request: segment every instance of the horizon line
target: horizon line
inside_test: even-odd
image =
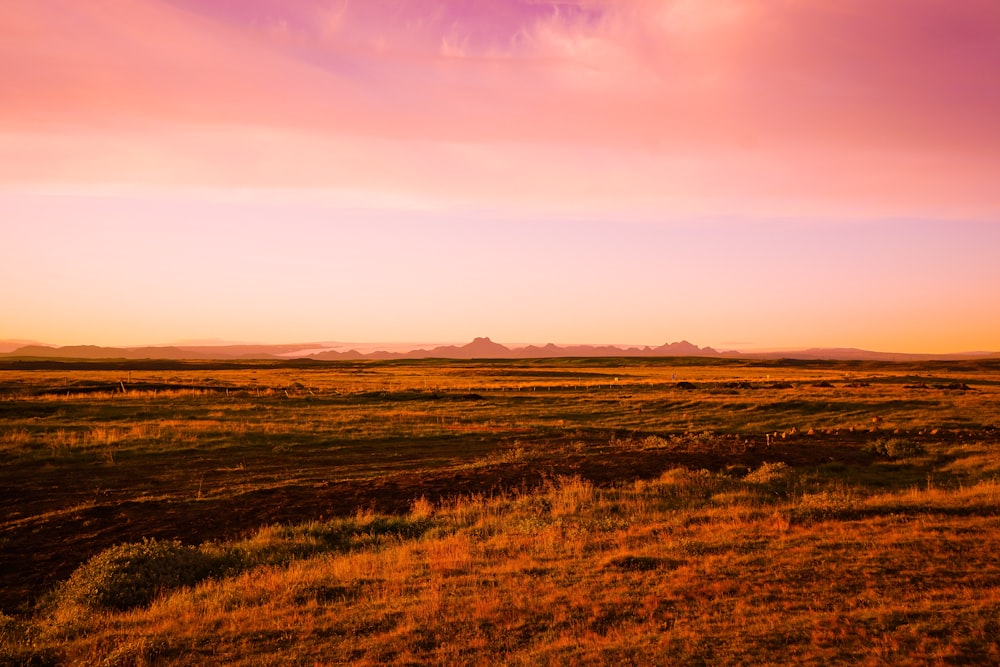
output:
[[[110,345],[95,343],[56,344],[21,338],[0,339],[0,345],[9,346],[9,350],[0,350],[0,354],[10,355],[25,347],[43,347],[55,350],[80,347],[104,349],[134,350],[148,348],[161,348],[165,349],[254,347],[265,348],[302,348],[298,350],[272,354],[281,356],[300,351],[314,354],[325,351],[354,352],[366,355],[381,353],[404,354],[420,351],[430,352],[437,348],[470,346],[480,341],[500,346],[512,352],[532,347],[541,348],[552,346],[559,348],[616,348],[626,352],[630,350],[654,350],[661,347],[686,344],[710,353],[723,354],[766,354],[828,352],[851,352],[914,356],[975,356],[1000,355],[1000,350],[968,350],[941,352],[915,351],[901,351],[890,349],[871,349],[849,345],[819,345],[751,347],[728,347],[709,345],[703,346],[685,339],[656,344],[640,343],[526,343],[522,342],[500,343],[487,336],[476,336],[470,341],[435,342],[393,341],[374,342],[352,341],[313,341],[280,343],[233,341],[218,339],[190,339],[169,343]]]

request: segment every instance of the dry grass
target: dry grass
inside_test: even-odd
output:
[[[639,663],[788,664],[806,662],[865,664],[983,663],[1000,661],[1000,569],[993,556],[1000,544],[996,523],[1000,486],[995,480],[957,489],[924,488],[869,496],[843,489],[775,501],[766,486],[775,481],[773,468],[749,481],[674,469],[655,480],[600,490],[577,478],[558,479],[536,493],[459,500],[442,507],[416,502],[410,520],[432,522],[423,536],[390,538],[354,549],[320,546],[322,525],[310,532],[262,531],[251,543],[258,549],[297,550],[310,540],[317,553],[166,593],[148,607],[125,612],[55,607],[34,622],[36,652],[53,651],[69,664],[185,664],[222,661],[231,664],[502,664]]]
[[[62,507],[6,504],[22,513],[4,520],[5,535],[64,520],[87,508],[164,498],[171,508],[298,487],[321,489],[358,480],[459,479],[591,462],[611,468],[627,458],[664,466],[603,485],[574,474],[544,474],[540,484],[502,487],[487,493],[414,494],[395,516],[362,509],[348,516],[258,526],[246,537],[203,542],[177,552],[205,566],[193,579],[171,579],[172,553],[140,566],[165,577],[149,603],[122,610],[103,608],[58,586],[35,607],[0,619],[0,664],[140,665],[393,664],[997,664],[1000,660],[1000,443],[996,437],[997,376],[991,371],[922,373],[930,385],[958,378],[977,388],[969,392],[905,387],[913,370],[885,368],[864,378],[869,387],[847,387],[844,368],[815,368],[691,367],[513,363],[493,365],[369,365],[301,371],[181,373],[137,380],[223,388],[75,394],[50,391],[53,384],[110,382],[112,373],[7,380],[0,447],[9,469],[102,474],[105,491],[66,491]],[[817,445],[860,458],[802,457]],[[694,391],[674,388],[674,374],[700,385]],[[780,379],[798,384],[794,389],[762,388]],[[706,468],[669,461],[712,461]],[[834,388],[811,386],[828,379]]]

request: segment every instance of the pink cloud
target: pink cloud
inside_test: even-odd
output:
[[[1000,212],[992,181],[1000,163],[1000,41],[1000,6],[985,0],[887,0],[883,2],[654,1],[500,2],[345,0],[338,2],[98,0],[89,4],[51,0],[16,4],[6,10],[0,52],[0,130],[7,155],[0,176],[4,182],[78,181],[326,188],[492,204],[592,206],[714,212],[988,215]]]

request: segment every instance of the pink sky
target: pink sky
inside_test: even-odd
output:
[[[457,0],[36,0],[4,3],[0,28],[0,338],[32,338],[57,343],[139,344],[194,338],[253,340],[458,340],[486,334],[499,341],[660,343],[681,338],[722,347],[845,346],[931,352],[1000,348],[997,252],[1000,248],[1000,5],[993,0],[786,0],[461,1]]]

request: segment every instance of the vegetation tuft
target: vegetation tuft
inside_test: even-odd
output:
[[[56,603],[68,602],[98,609],[123,611],[148,604],[158,596],[183,586],[192,586],[214,574],[223,574],[226,570],[224,559],[214,558],[197,547],[185,546],[177,541],[146,539],[139,543],[119,545],[102,551],[77,569],[56,594]]]
[[[50,601],[56,606],[68,604],[96,609],[124,611],[149,605],[155,598],[180,588],[193,586],[211,577],[231,576],[257,567],[285,565],[293,560],[328,553],[342,552],[378,544],[383,540],[416,538],[432,525],[425,517],[359,515],[353,518],[288,526],[265,527],[249,540],[220,544],[210,542],[199,546],[186,546],[175,540],[144,539],[140,542],[116,545],[99,553],[80,566],[55,592]]]
[[[877,455],[891,459],[903,459],[923,455],[926,451],[925,447],[917,442],[903,438],[891,437],[887,438],[878,438],[870,443],[869,449]]]

